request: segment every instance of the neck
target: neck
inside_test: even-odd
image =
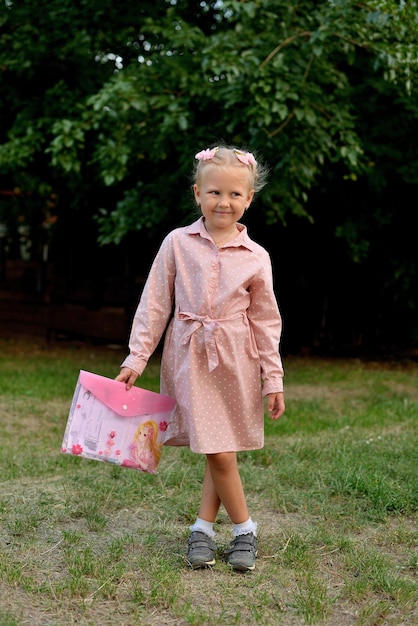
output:
[[[234,238],[239,231],[236,225],[232,228],[226,233],[223,231],[220,232],[208,229],[205,223],[205,228],[212,238],[215,244],[218,246],[224,243],[230,239]]]

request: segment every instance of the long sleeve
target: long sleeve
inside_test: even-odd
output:
[[[284,373],[279,349],[282,326],[282,321],[273,288],[272,272],[270,259],[266,252],[266,260],[256,278],[250,287],[251,303],[247,313],[255,338],[260,358],[263,383],[263,396],[270,393],[283,391],[283,379]]]
[[[141,375],[150,357],[156,348],[166,328],[172,313],[174,286],[176,270],[170,235],[168,235],[162,244],[154,260],[141,296],[133,321],[129,343],[130,355],[122,362],[122,367],[128,367]]]
[[[160,391],[176,400],[176,406],[166,433],[165,445],[190,445],[191,451],[207,454],[223,451],[259,449],[264,445],[264,411],[260,396],[283,390],[283,370],[279,353],[281,319],[273,288],[271,262],[267,251],[249,238],[245,226],[239,225],[239,235],[227,245],[217,248],[204,227],[204,222],[201,218],[193,224],[175,229],[164,241],[152,267],[135,316],[130,341],[130,354],[123,364],[141,374],[147,361],[167,327],[161,362]]]

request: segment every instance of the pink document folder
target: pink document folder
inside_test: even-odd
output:
[[[165,432],[175,405],[175,400],[167,396],[134,386],[128,392],[123,383],[86,371],[80,371],[71,406],[61,449],[62,453],[79,456],[89,459],[103,461],[146,472],[155,474],[159,463]]]

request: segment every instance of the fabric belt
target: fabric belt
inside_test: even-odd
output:
[[[244,317],[244,313],[240,313],[222,318],[213,318],[207,315],[203,316],[188,312],[177,311],[176,319],[184,321],[190,321],[189,327],[185,332],[181,340],[182,345],[187,344],[190,340],[193,333],[197,330],[203,327],[205,347],[208,361],[208,366],[209,372],[213,371],[219,364],[216,334],[219,327],[223,323],[235,320]]]

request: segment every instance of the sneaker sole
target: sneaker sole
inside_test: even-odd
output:
[[[188,561],[189,566],[193,569],[204,569],[212,567],[216,563],[215,558],[214,560],[207,562],[202,562],[200,561],[192,563]]]
[[[254,571],[255,569],[255,563],[251,566],[243,564],[238,563],[234,564],[228,562],[228,563],[233,570],[244,572],[247,571]],[[258,555],[258,551],[257,551],[255,556],[257,557]]]
[[[251,566],[247,566],[243,564],[229,564],[230,566],[233,570],[242,572],[249,571],[254,571],[255,569],[255,564]]]

